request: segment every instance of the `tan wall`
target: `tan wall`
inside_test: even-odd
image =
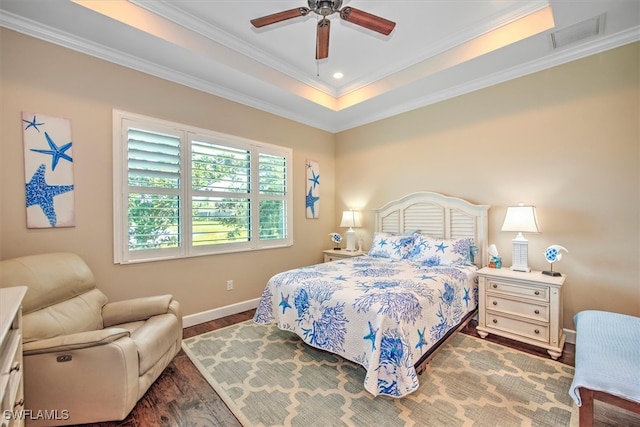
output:
[[[101,288],[114,300],[156,293],[172,293],[181,301],[185,314],[191,314],[259,297],[269,277],[279,271],[322,261],[322,250],[332,246],[327,236],[333,227],[334,203],[334,135],[266,113],[7,30],[1,28],[2,114],[2,136],[0,150],[0,259],[52,251],[73,251],[83,256],[92,269]],[[294,246],[290,248],[121,266],[113,264],[112,163],[112,108],[119,109],[293,148],[294,168]],[[72,228],[42,229],[26,229],[21,110],[71,119],[72,125],[75,184],[76,226]],[[320,220],[305,219],[305,159],[319,160],[321,175]],[[236,290],[226,291],[226,279],[234,279]]]
[[[640,151],[640,44],[636,43],[394,117],[338,134],[336,144],[336,209],[352,206],[365,209],[368,229],[372,228],[372,209],[411,192],[436,191],[492,206],[489,221],[490,242],[497,245],[506,266],[511,266],[511,240],[516,234],[500,231],[507,206],[523,202],[536,205],[542,234],[529,235],[529,265],[538,270],[547,269],[542,253],[550,244],[560,244],[570,251],[555,268],[568,275],[564,289],[564,327],[573,328],[572,316],[582,309],[598,309],[640,315]],[[366,239],[368,248],[370,234],[359,230]]]
[[[499,232],[507,206],[522,201],[536,205],[542,234],[529,235],[529,265],[536,269],[548,268],[541,254],[549,244],[561,244],[571,251],[555,268],[569,275],[565,287],[565,327],[573,328],[572,317],[579,310],[593,308],[640,315],[640,44],[631,45],[361,127],[334,135],[6,30],[1,29],[2,135],[0,150],[0,260],[27,254],[64,250],[80,253],[88,262],[105,292],[114,300],[160,292],[172,292],[183,304],[187,315],[259,297],[267,278],[282,270],[321,261],[321,250],[331,246],[327,236],[345,207],[361,208],[365,214],[365,228],[358,231],[368,249],[372,227],[371,209],[409,193],[419,191],[436,191],[493,206],[490,212],[490,241],[497,244],[506,266],[510,265],[512,233]],[[294,244],[292,248],[121,266],[113,264],[111,114],[115,108],[290,147],[294,149]],[[22,134],[19,112],[24,110],[72,119],[77,226],[65,229],[27,229],[24,204]],[[321,220],[304,219],[304,160],[315,159],[321,163]],[[234,279],[236,290],[224,291],[226,279]]]

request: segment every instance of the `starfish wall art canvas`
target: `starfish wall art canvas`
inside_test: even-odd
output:
[[[306,218],[311,219],[315,219],[319,218],[320,192],[320,176],[319,165],[318,161],[308,160],[306,162]]]
[[[27,228],[74,227],[75,223],[74,185],[71,128],[70,120],[27,112],[23,112],[22,116],[25,172],[25,183]]]

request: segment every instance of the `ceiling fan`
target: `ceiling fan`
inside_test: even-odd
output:
[[[341,8],[343,0],[323,1],[307,0],[308,7],[300,7],[280,12],[254,19],[250,21],[254,27],[258,28],[301,16],[305,16],[312,12],[322,17],[317,26],[316,51],[316,60],[328,58],[330,22],[327,17],[335,13],[339,13],[340,18],[344,20],[382,34],[389,35],[394,28],[396,23],[361,10],[350,7]]]

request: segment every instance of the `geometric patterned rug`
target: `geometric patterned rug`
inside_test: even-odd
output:
[[[437,352],[419,379],[420,387],[416,392],[399,399],[380,396],[374,397],[363,388],[365,369],[338,356],[308,346],[292,333],[280,330],[274,325],[259,325],[250,320],[183,340],[182,348],[237,418],[245,426],[448,426],[486,426],[490,427],[531,426],[577,426],[578,409],[568,394],[574,371],[573,367],[515,350],[477,338],[459,333]]]

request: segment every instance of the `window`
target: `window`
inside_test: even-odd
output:
[[[286,148],[124,112],[114,110],[114,256],[116,264],[288,246],[292,245],[292,195],[290,188],[292,149]]]

